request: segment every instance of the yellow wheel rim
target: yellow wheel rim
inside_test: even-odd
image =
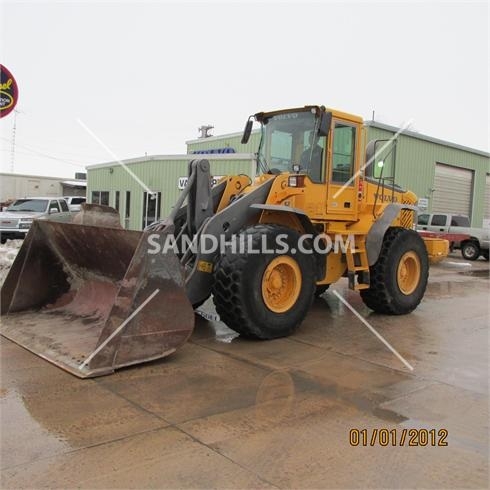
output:
[[[276,313],[282,313],[287,311],[294,306],[299,296],[301,290],[302,280],[300,268],[295,260],[288,256],[281,256],[273,259],[264,272],[262,279],[262,297],[264,302],[268,309]]]
[[[397,280],[398,286],[401,292],[406,295],[409,295],[414,292],[420,282],[421,272],[421,266],[419,257],[415,252],[409,251],[402,256],[399,263],[397,271]]]

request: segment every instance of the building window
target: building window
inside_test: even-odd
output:
[[[92,191],[92,196],[91,200],[92,204],[110,205],[109,204],[109,191]]]
[[[131,203],[131,195],[130,191],[126,191],[125,194],[124,209],[123,213],[120,214],[125,216],[124,217],[124,221],[123,225],[127,230],[130,226]]]
[[[130,199],[131,195],[130,191],[126,191],[125,210],[125,217],[128,221],[130,217]]]
[[[119,211],[120,205],[120,191],[115,191],[115,199],[114,206],[117,211]]]
[[[155,193],[150,193],[144,192],[143,197],[143,214],[142,227],[144,230],[147,226],[160,219],[161,192]]]

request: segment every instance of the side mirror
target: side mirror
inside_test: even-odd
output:
[[[332,119],[332,113],[330,112],[323,112],[321,116],[320,125],[319,124],[318,135],[321,136],[328,136],[330,130]]]
[[[253,125],[253,120],[251,119],[252,115],[247,121],[244,130],[241,141],[241,144],[245,144],[248,143],[251,133]]]
[[[48,214],[60,213],[58,212],[60,211],[56,208],[50,208]]]

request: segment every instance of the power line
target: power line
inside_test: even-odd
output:
[[[30,152],[39,156],[50,159],[59,161],[65,163],[74,165],[78,167],[86,166],[91,163],[87,162],[83,162],[78,160],[60,158],[55,156],[44,153],[29,147],[25,145],[18,144],[17,146],[21,147]],[[8,138],[2,137],[0,135],[0,139],[8,141]]]
[[[44,158],[57,161],[79,168],[84,168],[89,164],[85,163],[75,163],[68,160],[64,159],[57,158],[53,156],[41,154],[42,153],[35,152],[31,150],[26,150],[31,153],[15,151],[18,154],[22,154],[29,155],[34,154],[42,158]],[[9,151],[11,150],[4,149],[0,149],[0,151]]]
[[[66,160],[58,159],[56,157],[48,156],[36,155],[40,158],[53,159],[74,167],[78,168],[82,168],[84,169],[88,164],[80,164],[71,162]],[[25,155],[33,157],[32,156],[33,151],[20,151],[16,150],[16,155]],[[12,150],[8,149],[0,149],[0,152],[9,152]]]
[[[39,143],[35,141],[33,145],[30,141],[25,143],[21,140],[17,139],[17,145],[20,146],[24,145],[37,151],[44,152],[50,154],[51,150],[55,147],[55,152],[57,156],[61,158],[63,155],[67,155],[68,159],[71,156],[75,156],[75,158],[84,158],[99,161],[103,158],[101,154],[95,155],[92,153],[88,154],[84,153],[87,151],[87,145],[79,145],[68,143],[59,143],[57,142],[50,145],[37,144]],[[64,149],[60,149],[60,145],[61,146],[69,147]],[[43,137],[43,142],[45,139]],[[68,149],[71,148],[71,151]]]

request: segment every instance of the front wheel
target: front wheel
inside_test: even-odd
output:
[[[328,284],[323,284],[325,285],[320,285],[316,286],[315,295],[315,297],[319,297],[321,296],[329,289],[330,285]]]
[[[478,243],[474,241],[466,241],[468,242],[464,242],[461,246],[461,252],[463,257],[467,260],[473,261],[477,260],[480,254],[480,248]]]
[[[423,241],[419,234],[412,230],[392,226],[385,234],[380,254],[376,263],[370,267],[370,288],[361,291],[361,296],[365,304],[373,310],[379,313],[395,315],[406,314],[414,310],[422,300],[427,285],[429,265],[427,250]]]
[[[227,249],[217,266],[213,291],[213,298],[217,313],[227,326],[244,336],[261,339],[271,339],[290,335],[304,319],[313,300],[315,289],[315,260],[313,254],[300,252],[298,245],[300,236],[296,231],[275,225],[256,225],[245,230],[243,243],[250,244],[250,250],[239,250]],[[282,252],[272,251],[277,247],[280,237]],[[258,252],[265,243],[266,249]]]

